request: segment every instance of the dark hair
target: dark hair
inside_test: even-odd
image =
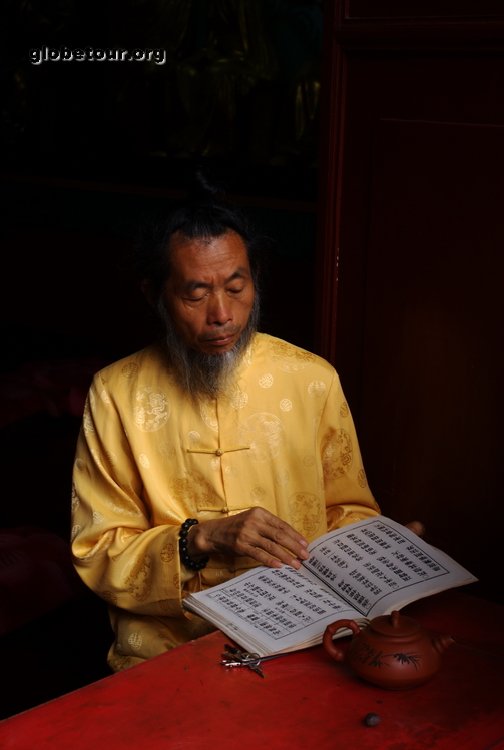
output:
[[[260,267],[260,257],[268,240],[264,237],[260,237],[248,218],[237,207],[230,204],[220,189],[210,184],[201,172],[197,172],[186,201],[175,209],[164,219],[151,222],[142,230],[135,247],[134,258],[135,271],[141,281],[147,281],[155,300],[159,297],[163,285],[170,273],[170,262],[168,250],[171,237],[178,231],[188,239],[212,238],[219,237],[229,231],[233,231],[241,237],[246,247],[254,284],[258,287]]]

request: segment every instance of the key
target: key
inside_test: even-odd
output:
[[[264,674],[261,668],[258,663],[250,663],[245,665],[252,671],[256,673],[263,678],[264,678]]]

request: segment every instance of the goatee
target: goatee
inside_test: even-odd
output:
[[[216,354],[209,354],[189,348],[176,329],[162,301],[157,308],[165,327],[165,335],[164,339],[170,365],[177,384],[189,395],[194,399],[203,398],[216,398],[224,393],[229,386],[238,363],[257,329],[259,318],[259,296],[256,292],[255,300],[246,326],[232,349],[227,352]]]

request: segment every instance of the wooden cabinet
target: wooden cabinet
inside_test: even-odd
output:
[[[405,522],[418,517],[426,522],[429,540],[447,550],[480,577],[479,591],[494,598],[503,598],[498,552],[504,521],[502,437],[504,365],[503,346],[504,312],[504,9],[501,2],[410,2],[405,12],[403,2],[353,1],[331,3],[327,21],[325,94],[321,156],[317,324],[318,350],[336,364],[357,424],[369,482],[385,513]]]

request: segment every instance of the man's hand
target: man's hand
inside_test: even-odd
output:
[[[406,524],[405,525],[406,527],[416,534],[421,537],[423,537],[425,532],[425,527],[423,523],[419,521],[413,521]]]
[[[191,556],[209,555],[215,552],[227,555],[249,556],[265,566],[279,569],[284,563],[299,570],[302,561],[309,557],[307,550],[307,540],[288,524],[263,508],[256,507],[236,515],[220,519],[205,521],[191,527],[188,536],[188,551]]]

